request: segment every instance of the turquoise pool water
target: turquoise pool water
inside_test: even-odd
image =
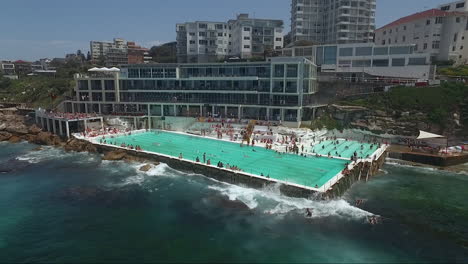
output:
[[[110,142],[119,146],[123,143],[134,146],[139,145],[144,150],[177,157],[182,153],[183,158],[195,161],[197,157],[203,163],[203,154],[206,153],[206,161],[210,159],[212,165],[216,165],[219,161],[226,165],[236,166],[246,172],[251,174],[268,176],[273,179],[284,181],[310,187],[321,187],[337,174],[344,169],[346,160],[334,159],[322,157],[318,158],[314,157],[304,157],[292,154],[278,154],[274,151],[259,147],[240,147],[240,144],[223,141],[174,133],[157,131],[118,137],[110,140]]]
[[[366,143],[362,143],[354,141],[338,140],[334,141],[324,141],[321,143],[314,146],[313,151],[321,155],[328,155],[328,153],[336,157],[340,156],[344,158],[350,158],[356,152],[360,158],[366,158],[371,156],[379,147],[376,145]],[[338,141],[338,145],[333,143]]]

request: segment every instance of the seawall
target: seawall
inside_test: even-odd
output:
[[[132,156],[134,160],[145,160],[158,162],[167,164],[171,168],[182,171],[199,174],[222,182],[258,189],[262,189],[279,184],[279,189],[282,194],[291,197],[321,199],[331,199],[342,196],[354,183],[360,180],[364,180],[369,179],[375,175],[383,164],[385,160],[385,154],[382,154],[379,159],[373,162],[360,162],[354,166],[349,175],[343,177],[325,192],[316,191],[311,188],[303,188],[294,184],[280,183],[274,180],[256,176],[250,175],[246,173],[207,165],[164,155],[156,153],[151,153],[121,148],[100,144],[95,144],[97,151],[103,154],[114,151],[123,151],[128,155]]]

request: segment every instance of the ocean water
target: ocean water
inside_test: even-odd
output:
[[[35,151],[36,146],[25,143],[16,144],[0,143],[0,262],[258,262],[318,262],[322,263],[353,262],[468,262],[468,175],[398,165],[390,163],[385,166],[381,174],[367,183],[358,183],[341,199],[326,202],[282,197],[277,186],[266,190],[255,190],[214,181],[203,176],[180,172],[162,164],[145,173],[137,171],[140,165],[121,162],[102,162],[99,156],[86,153],[67,153],[59,149],[47,147],[40,151]],[[384,221],[378,225],[369,225],[366,219],[372,215],[380,215]],[[313,208],[313,218],[304,217],[304,208]],[[365,202],[358,208],[352,205],[357,198]]]

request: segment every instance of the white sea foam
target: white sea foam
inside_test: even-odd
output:
[[[313,218],[321,218],[331,216],[336,216],[358,220],[364,219],[372,214],[351,205],[343,199],[337,200],[323,201],[301,198],[293,198],[282,195],[280,192],[279,184],[269,186],[261,190],[225,183],[193,173],[186,173],[172,169],[167,164],[161,164],[152,168],[147,172],[139,171],[140,167],[144,165],[143,163],[136,163],[131,166],[137,171],[137,175],[127,177],[122,184],[127,185],[135,184],[143,186],[145,181],[150,177],[176,177],[183,176],[189,184],[200,184],[202,177],[209,180],[203,183],[206,188],[216,191],[225,196],[232,201],[239,201],[245,204],[249,208],[259,210],[266,214],[271,214],[279,216],[283,216],[291,212],[304,213],[306,208],[313,209]],[[190,176],[199,176],[199,178]]]
[[[156,166],[154,166],[149,170],[146,172],[140,171],[140,168],[146,164],[143,163],[135,163],[131,165],[137,173],[137,175],[131,176],[125,179],[122,185],[142,185],[147,178],[150,177],[157,177],[162,176],[167,177],[171,177],[176,176],[172,173],[167,173],[168,168],[170,167],[166,164],[162,163]]]
[[[96,156],[86,152],[79,153],[73,152],[67,152],[62,149],[48,146],[44,146],[42,150],[36,151],[31,151],[15,158],[18,160],[23,161],[27,161],[32,164],[39,163],[44,161],[58,159],[73,158],[72,163],[85,163],[92,162],[96,160]]]
[[[343,199],[337,200],[321,201],[302,198],[292,198],[280,194],[279,185],[259,190],[223,183],[218,186],[209,186],[208,188],[218,191],[222,194],[227,196],[231,200],[237,200],[242,202],[252,209],[257,209],[261,208],[263,212],[268,214],[283,215],[293,211],[304,213],[307,208],[313,209],[313,218],[321,218],[331,216],[337,216],[345,218],[359,219],[363,219],[372,214],[351,205]]]

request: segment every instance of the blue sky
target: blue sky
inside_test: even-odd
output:
[[[90,40],[111,40],[115,37],[120,37],[131,40],[148,47],[157,44],[175,40],[175,24],[179,22],[200,20],[217,21],[227,21],[239,13],[246,13],[259,18],[268,18],[281,19],[285,21],[285,32],[289,32],[290,16],[290,0],[111,0],[15,0],[5,1],[1,0],[0,9],[0,60],[5,59],[10,60],[17,59],[32,60],[48,57],[64,57],[65,53],[72,53],[79,49],[88,52]],[[434,7],[448,1],[438,0],[377,0],[377,27],[381,26],[403,16]]]

